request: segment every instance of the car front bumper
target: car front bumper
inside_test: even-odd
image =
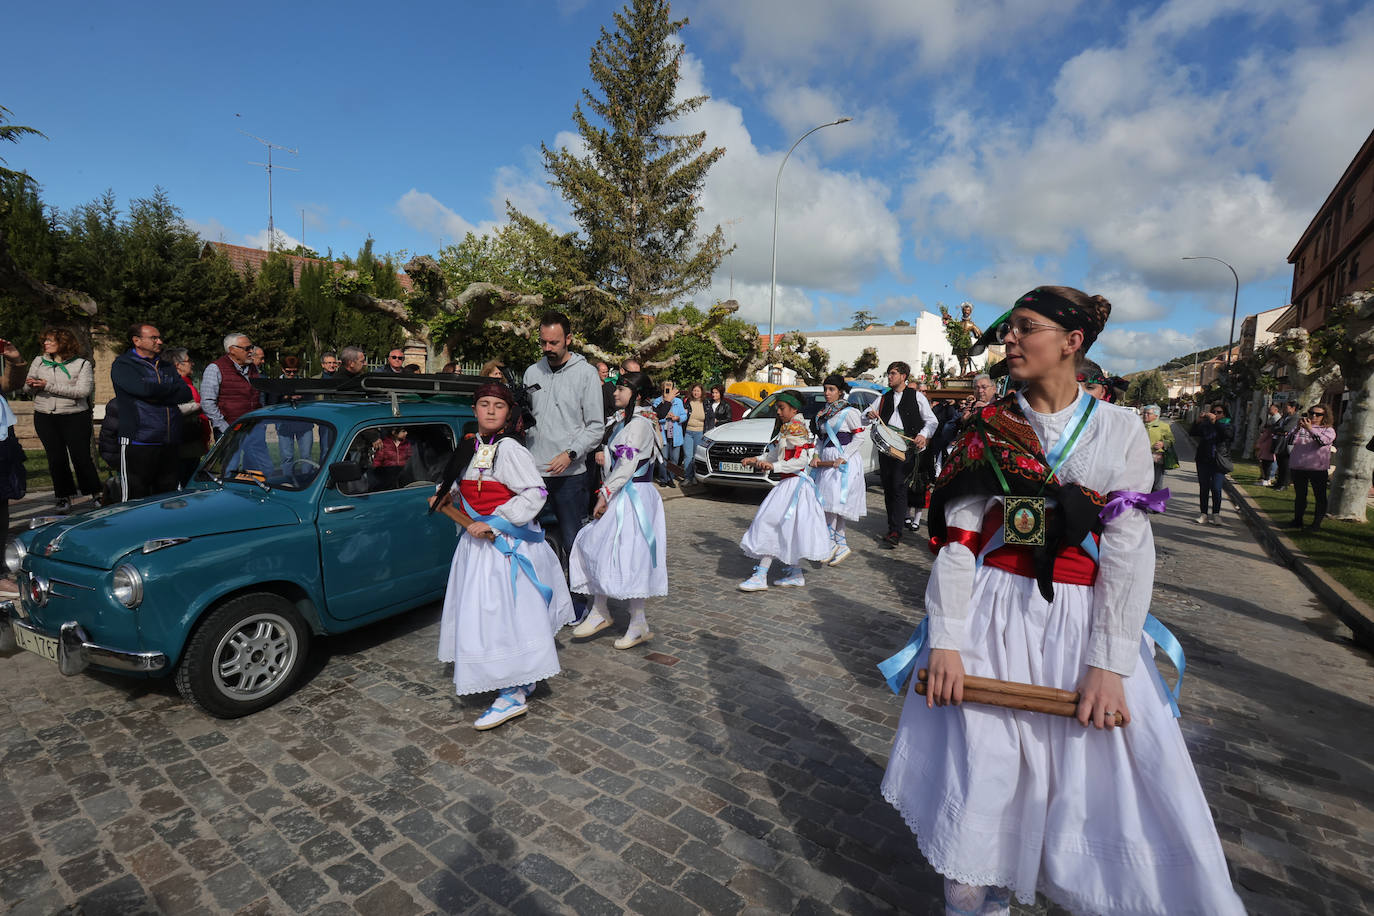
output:
[[[92,665],[111,670],[140,673],[156,673],[167,668],[167,658],[162,652],[134,652],[101,645],[91,642],[85,630],[76,622],[61,623],[58,633],[54,635],[37,626],[28,618],[21,604],[13,600],[0,601],[0,648],[9,649],[24,640],[24,648],[56,663],[63,675],[77,675]]]

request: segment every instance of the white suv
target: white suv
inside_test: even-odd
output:
[[[788,390],[802,399],[804,416],[809,422],[825,405],[822,387],[800,387],[780,390],[767,397],[741,420],[716,426],[702,440],[694,456],[696,477],[702,483],[719,486],[771,487],[778,482],[772,474],[756,471],[741,464],[745,458],[762,455],[772,435],[776,416],[774,405],[779,395]],[[863,412],[879,398],[879,391],[863,388],[853,388],[846,397],[848,403]],[[870,439],[865,439],[862,452],[862,466],[865,474],[877,470],[877,458]]]

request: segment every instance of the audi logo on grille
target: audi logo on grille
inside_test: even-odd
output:
[[[749,454],[751,450],[748,446],[742,445],[727,446],[726,453],[733,455],[744,455]]]

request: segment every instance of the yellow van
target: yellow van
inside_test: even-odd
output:
[[[790,386],[751,381],[742,381],[731,384],[727,389],[727,394],[736,394],[762,401],[768,394]]]

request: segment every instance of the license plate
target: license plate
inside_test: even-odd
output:
[[[741,463],[722,461],[718,463],[718,470],[722,472],[746,474],[750,474],[754,473],[753,468],[747,467]]]
[[[33,633],[16,625],[12,626],[18,646],[56,663],[58,659],[58,641],[52,638]]]

